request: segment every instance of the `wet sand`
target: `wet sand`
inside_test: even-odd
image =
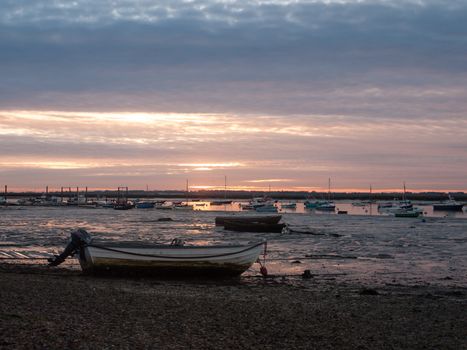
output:
[[[449,287],[389,285],[377,287],[345,284],[334,280],[315,279],[303,280],[298,277],[286,279],[245,278],[227,281],[196,281],[91,277],[65,268],[0,264],[0,349],[251,349],[467,349],[467,288]]]

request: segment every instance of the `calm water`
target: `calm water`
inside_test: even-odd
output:
[[[382,210],[378,210],[378,204],[374,203],[370,205],[360,206],[353,205],[351,201],[333,201],[336,205],[336,210],[333,212],[329,212],[309,209],[305,208],[303,202],[296,202],[297,206],[296,209],[282,209],[280,201],[276,205],[281,213],[288,213],[326,215],[337,215],[337,211],[347,211],[349,215],[369,215],[374,216],[381,215],[386,216],[391,215],[386,211]],[[448,217],[463,218],[467,219],[467,206],[464,207],[464,211],[434,211],[433,208],[432,203],[426,202],[413,202],[414,206],[423,210],[423,215],[426,217]],[[247,204],[248,202],[235,201],[231,204],[225,205],[210,205],[210,202],[201,201],[199,202],[190,202],[190,204],[194,205],[194,210],[211,211],[232,211],[237,212],[242,211],[241,204]],[[287,201],[282,201],[282,203],[291,203]]]
[[[307,268],[313,273],[346,281],[369,283],[433,284],[457,286],[467,286],[467,221],[463,212],[450,217],[439,213],[440,217],[431,216],[430,212],[423,218],[398,218],[370,213],[370,208],[354,207],[349,203],[337,203],[337,207],[359,215],[320,214],[308,211],[299,206],[296,211],[283,213],[283,222],[287,223],[294,233],[285,234],[265,233],[244,233],[230,232],[214,226],[214,217],[229,206],[212,208],[205,206],[203,210],[190,211],[143,209],[120,211],[109,209],[26,207],[13,207],[0,209],[0,258],[15,257],[44,257],[61,250],[68,240],[70,230],[77,227],[84,227],[94,236],[104,240],[132,241],[137,240],[162,243],[168,243],[174,238],[181,238],[190,244],[244,243],[261,239],[268,239],[268,269],[270,273],[280,275],[300,274]],[[246,275],[257,275],[259,267],[255,265]],[[158,222],[161,217],[171,217],[173,222]],[[71,260],[70,268],[77,268],[76,261]],[[30,260],[20,260],[26,264]]]

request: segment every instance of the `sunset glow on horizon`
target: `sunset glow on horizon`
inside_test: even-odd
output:
[[[163,190],[184,188],[185,179],[189,179],[191,189],[224,189],[224,176],[228,177],[229,190],[262,190],[327,191],[327,178],[332,177],[333,191],[367,191],[370,184],[379,191],[392,191],[401,187],[404,180],[409,183],[411,191],[463,191],[463,163],[454,167],[455,172],[444,174],[444,183],[439,181],[439,169],[432,164],[437,159],[442,164],[445,160],[443,145],[452,143],[450,123],[431,120],[429,126],[418,121],[411,123],[387,120],[374,125],[366,118],[348,120],[338,117],[332,124],[321,116],[256,116],[196,114],[169,115],[145,113],[144,118],[137,114],[133,122],[129,112],[112,113],[108,112],[16,111],[0,111],[1,134],[5,141],[0,159],[2,181],[13,189],[39,189],[45,186],[85,186],[110,189],[123,185],[138,189],[147,187]],[[437,150],[431,150],[427,158],[423,159],[424,149],[428,143],[439,145]],[[466,130],[467,120],[452,119],[458,128]],[[406,154],[408,145],[413,144],[415,137],[420,147],[410,146],[416,157]],[[451,150],[451,157],[456,158],[466,156],[460,147],[458,152]],[[432,130],[436,130],[437,141],[432,141]],[[387,158],[377,159],[375,154],[386,154]],[[293,120],[293,131],[289,130]]]

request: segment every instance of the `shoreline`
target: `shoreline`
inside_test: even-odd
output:
[[[132,348],[151,349],[155,348],[172,349],[244,349],[248,348],[275,349],[459,349],[467,348],[467,287],[411,286],[376,286],[347,284],[336,281],[244,278],[229,280],[162,280],[150,278],[106,278],[87,276],[78,271],[34,265],[0,264],[0,333],[4,335],[0,341],[0,349],[128,349]]]
[[[415,192],[409,191],[405,193],[401,191],[368,192],[364,191],[353,192],[343,191],[332,191],[332,200],[366,200],[370,199],[374,200],[389,201],[405,198],[409,200],[420,201],[444,201],[448,199],[448,194],[450,194],[457,200],[462,201],[467,203],[467,193],[463,191],[425,191]],[[329,197],[328,191],[244,191],[231,190],[227,191],[229,200],[250,200],[254,197],[262,197],[266,195],[272,198],[282,200],[304,200],[310,197],[314,197],[318,199]],[[33,198],[43,195],[47,197],[75,198],[80,195],[90,198],[119,198],[119,193],[115,190],[93,190],[85,191],[82,187],[80,191],[64,191],[66,192],[54,191],[12,191],[0,193],[0,197],[6,197],[15,199],[32,197]],[[142,198],[167,199],[185,199],[187,195],[185,191],[173,190],[153,190],[149,191],[139,190],[130,190],[128,193],[128,199]],[[225,190],[201,191],[189,191],[190,198],[194,198],[202,200],[221,200],[225,199]]]

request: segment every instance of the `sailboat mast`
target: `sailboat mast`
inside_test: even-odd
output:
[[[188,178],[186,181],[186,201],[188,204],[188,187],[189,189],[188,184]]]
[[[331,180],[332,179],[328,178],[328,200],[331,200],[331,190],[330,192],[331,184]]]
[[[227,177],[225,176],[224,175],[225,179],[224,194],[224,199],[226,199],[227,189]]]

